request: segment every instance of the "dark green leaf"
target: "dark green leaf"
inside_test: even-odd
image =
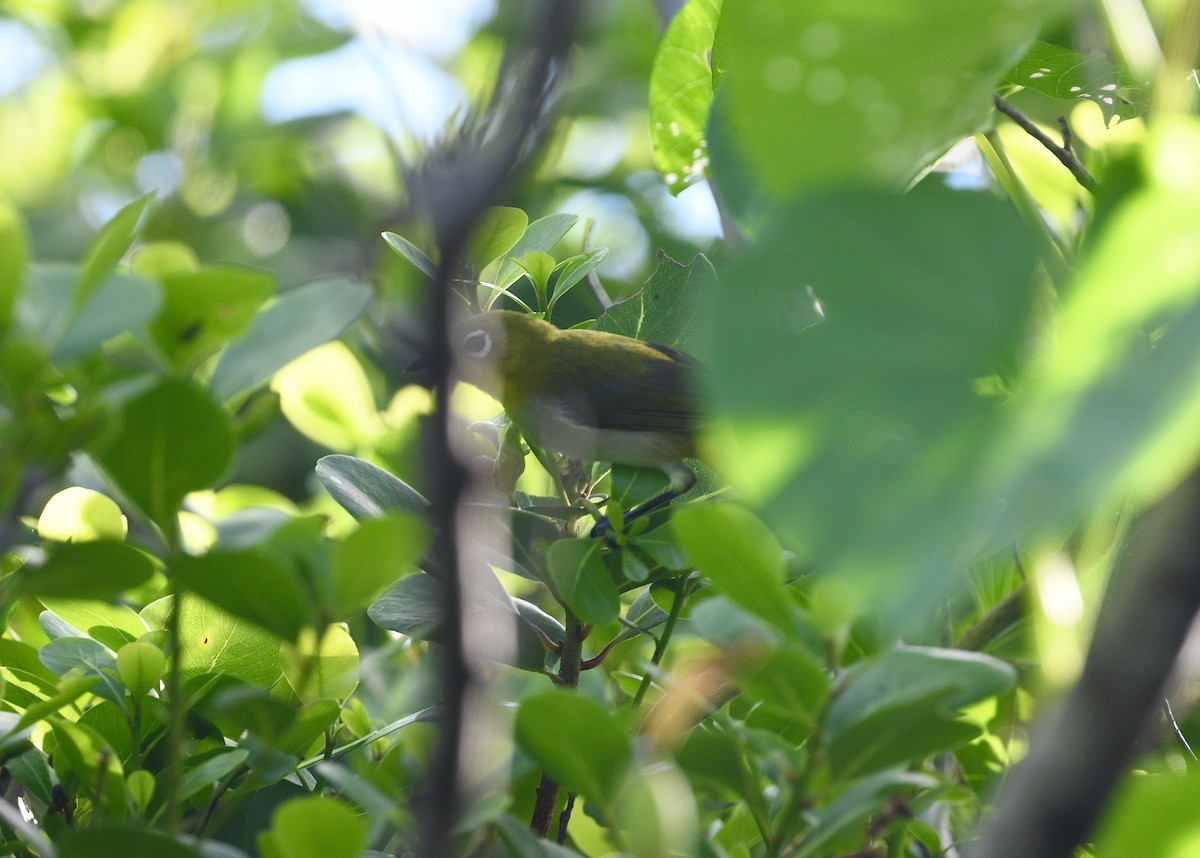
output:
[[[601,557],[601,545],[599,541],[579,539],[561,539],[551,545],[547,557],[550,575],[567,606],[584,622],[599,626],[614,621],[619,614],[620,606],[619,593]]]
[[[441,603],[440,582],[424,572],[405,577],[388,588],[370,607],[367,612],[370,619],[383,628],[424,640],[436,640],[441,621]]]
[[[55,547],[42,567],[23,569],[19,578],[19,589],[23,594],[51,598],[74,599],[105,599],[146,582],[154,573],[154,564],[149,556],[128,544],[110,541],[96,541],[63,544]]]
[[[101,856],[152,856],[159,858],[203,858],[202,853],[162,832],[141,828],[115,828],[109,823],[102,823],[79,830],[64,838],[59,849],[59,858],[95,858]]]
[[[386,243],[401,256],[409,261],[430,279],[437,279],[437,266],[426,254],[405,238],[393,232],[383,232],[382,236]]]
[[[39,658],[46,667],[61,677],[74,669],[85,677],[96,679],[96,684],[91,688],[92,692],[124,708],[126,692],[125,688],[117,678],[117,667],[114,655],[108,648],[91,639],[63,637],[50,641],[39,648]]]
[[[218,551],[201,556],[181,555],[172,560],[168,569],[170,576],[215,605],[235,616],[248,621],[286,640],[295,640],[301,630],[314,621],[314,612],[302,586],[288,570],[270,558],[254,552],[223,552]]]
[[[887,799],[895,795],[929,789],[936,785],[936,780],[926,775],[904,772],[881,772],[860,781],[844,791],[825,807],[812,813],[817,820],[803,841],[797,854],[798,858],[839,854],[853,848],[851,844],[861,842],[861,826],[871,817],[877,815]]]
[[[427,518],[429,502],[417,491],[390,473],[368,462],[351,456],[336,454],[323,457],[317,462],[316,473],[335,500],[358,519],[377,518],[389,511],[415,514]]]

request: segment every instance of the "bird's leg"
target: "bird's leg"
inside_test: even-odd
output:
[[[697,478],[695,472],[683,460],[666,464],[661,469],[668,477],[670,483],[667,490],[639,505],[624,515],[625,525],[666,505],[676,498],[688,492],[696,484]],[[612,522],[605,516],[598,520],[589,535],[593,538],[605,538],[612,530]]]

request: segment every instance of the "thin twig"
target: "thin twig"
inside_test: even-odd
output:
[[[1070,149],[1059,145],[1052,140],[1031,120],[1008,101],[998,95],[993,98],[996,108],[1010,118],[1020,127],[1039,142],[1059,160],[1072,174],[1082,187],[1093,193],[1097,191],[1098,183],[1078,158]],[[1064,138],[1070,138],[1068,134],[1064,134]],[[1069,144],[1069,139],[1064,140]]]
[[[1178,741],[1193,761],[1200,762],[1200,760],[1191,747],[1178,724],[1173,713],[1169,699],[1164,697],[1162,702],[1165,716],[1166,716]]]

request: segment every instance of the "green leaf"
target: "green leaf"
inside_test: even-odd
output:
[[[854,848],[852,844],[861,843],[862,827],[870,817],[876,816],[889,799],[896,795],[930,789],[936,785],[937,781],[927,775],[905,772],[880,772],[856,783],[841,793],[825,807],[811,813],[815,818],[815,823],[803,840],[800,849],[795,853],[800,858],[840,854]]]
[[[158,647],[146,642],[135,641],[124,646],[117,652],[116,665],[120,679],[135,699],[146,696],[151,690],[156,689],[164,674],[167,662],[165,654]]]
[[[374,446],[384,430],[369,380],[363,367],[350,349],[339,341],[332,341],[316,348],[290,363],[276,374],[271,382],[271,389],[279,395],[279,408],[291,424],[305,436],[331,449],[356,451]]]
[[[602,546],[598,540],[572,539],[560,539],[550,546],[547,559],[550,574],[559,594],[566,604],[583,622],[598,625],[606,624],[617,619],[620,609],[619,592],[601,557]]]
[[[522,209],[498,206],[488,209],[474,231],[468,244],[468,252],[475,270],[479,271],[491,261],[506,254],[514,247],[529,225],[528,216]]]
[[[437,640],[437,634],[442,620],[440,582],[424,572],[407,576],[389,587],[369,608],[368,617],[380,627],[422,640]]]
[[[94,630],[106,628],[116,630],[132,639],[142,636],[149,630],[144,621],[129,607],[95,599],[61,599],[42,596],[38,600],[48,609],[71,625],[95,638]]]
[[[313,629],[306,629],[295,644],[285,643],[280,649],[280,659],[284,676],[298,697],[305,702],[320,700],[344,700],[353,692],[358,683],[360,658],[357,647],[344,625],[334,624],[326,627],[319,642]]]
[[[164,301],[158,285],[135,275],[119,271],[108,274],[96,285],[55,346],[52,354],[56,361],[69,361],[87,357],[95,353],[101,345],[120,334],[127,332],[139,333],[158,311]]]
[[[632,749],[623,729],[609,711],[599,703],[573,690],[559,689],[524,699],[517,712],[515,730],[518,743],[548,774],[568,791],[579,793],[599,808],[611,808],[632,759]]]
[[[39,658],[46,667],[61,677],[74,670],[86,677],[97,679],[91,691],[123,708],[125,703],[126,690],[117,678],[117,667],[114,655],[108,648],[93,640],[86,638],[60,637],[46,643],[39,650]]]
[[[137,234],[139,222],[154,194],[147,194],[125,206],[97,232],[84,255],[81,265],[73,303],[76,308],[84,306],[93,289],[117,264],[132,245]]]
[[[1100,824],[1095,839],[1094,854],[1104,856],[1137,855],[1185,856],[1190,854],[1200,835],[1200,823],[1193,811],[1200,798],[1200,776],[1190,769],[1182,774],[1168,771],[1138,771],[1128,773],[1109,805]]]
[[[124,540],[127,530],[127,524],[116,503],[105,495],[87,488],[72,486],[58,492],[49,499],[38,518],[37,531],[41,538],[63,542],[72,541],[92,541],[100,539]]]
[[[687,266],[675,261],[660,251],[658,255],[658,267],[644,287],[634,297],[609,307],[597,321],[594,329],[620,334],[688,352],[693,351],[693,340],[699,327],[700,315],[705,304],[716,291],[717,282],[716,273],[707,259],[699,253]]]
[[[426,254],[405,238],[393,232],[383,232],[382,236],[386,243],[398,254],[409,261],[430,279],[437,279],[437,266]]]
[[[226,552],[216,551],[202,556],[180,555],[171,560],[168,570],[170,576],[218,607],[286,640],[295,640],[302,629],[315,620],[314,611],[302,586],[288,570],[274,560],[256,552]]]
[[[185,801],[205,789],[211,788],[218,782],[241,766],[249,756],[249,752],[240,748],[229,748],[207,757],[187,770],[180,785],[177,800]]]
[[[209,384],[216,398],[225,400],[265,382],[277,371],[310,350],[338,336],[364,312],[373,294],[368,285],[346,278],[326,278],[291,290],[255,318],[246,334],[232,343],[219,359]]]
[[[656,164],[672,193],[677,194],[693,181],[703,177],[707,163],[706,129],[709,109],[712,103],[714,79],[711,61],[713,43],[721,8],[721,0],[690,0],[673,18],[659,45],[649,79],[649,97],[651,140]]]
[[[356,518],[360,520],[379,517],[390,511],[416,514],[427,519],[429,503],[420,493],[390,473],[366,461],[351,456],[336,454],[323,457],[316,463],[316,473],[334,499]]]
[[[833,769],[846,777],[921,758],[977,737],[978,727],[955,720],[955,713],[970,704],[1009,692],[1016,684],[1016,672],[1010,665],[980,653],[917,647],[898,646],[875,660],[856,663],[845,675],[842,686],[828,710],[825,728]]]
[[[260,688],[269,687],[281,677],[279,658],[280,641],[278,637],[230,614],[195,594],[184,594],[180,618],[180,669],[185,680],[205,674],[225,674]],[[142,617],[152,629],[164,629],[169,616],[173,597],[164,597],[142,610]]]
[[[552,297],[549,302],[549,310],[552,310],[556,302],[587,277],[606,257],[608,253],[608,248],[597,248],[569,258],[558,264],[559,275],[555,283]]]
[[[45,719],[72,704],[85,694],[92,692],[98,681],[96,675],[88,673],[89,675],[70,677],[59,682],[52,696],[28,706],[12,726],[11,733],[17,733]]]
[[[225,472],[233,457],[233,440],[229,417],[197,385],[183,378],[166,378],[155,387],[125,405],[121,412],[120,430],[116,437],[104,436],[94,446],[94,454],[123,493],[166,533],[174,533],[176,517],[185,494],[213,485]]]
[[[746,508],[731,502],[688,505],[680,509],[671,519],[672,531],[691,564],[711,581],[716,589],[738,604],[781,629],[791,627],[786,595],[783,589],[784,565],[781,546],[769,528]]]
[[[774,651],[764,660],[740,672],[737,681],[744,692],[759,700],[766,709],[778,716],[800,724],[807,730],[813,729],[822,715],[829,695],[830,681],[825,670],[811,655],[794,643]]]
[[[41,597],[68,599],[105,599],[146,582],[154,573],[154,563],[148,555],[128,544],[109,541],[94,541],[63,544],[53,549],[45,563],[40,567],[23,569],[18,580],[19,593]]]
[[[1002,83],[1008,86],[1017,86],[1032,90],[1059,100],[1071,102],[1086,100],[1096,104],[1103,113],[1107,125],[1115,115],[1121,120],[1137,117],[1145,107],[1148,97],[1146,85],[1118,66],[1103,52],[1085,54],[1041,41],[1035,41],[1027,53],[1005,76]]]
[[[360,858],[367,846],[368,821],[342,801],[314,796],[289,800],[273,812],[271,829],[258,837],[259,848],[264,858]]]
[[[335,546],[333,556],[333,616],[339,619],[346,618],[372,603],[385,588],[412,572],[432,540],[432,529],[423,518],[390,514],[384,517],[366,520],[352,533]]]
[[[31,255],[30,238],[18,208],[6,198],[0,197],[0,331],[6,330],[12,320],[13,312],[25,278]]]
[[[94,858],[101,855],[110,856],[154,856],[158,858],[203,858],[202,853],[160,831],[142,828],[119,828],[106,821],[74,832],[63,838],[58,852],[59,858]]]
[[[722,472],[768,515],[788,544],[804,548],[804,561],[873,578],[859,589],[879,605],[886,599],[935,597],[949,583],[939,573],[960,563],[965,541],[979,536],[963,487],[975,483],[982,448],[1000,416],[1000,399],[978,393],[978,379],[1015,371],[1036,286],[1034,244],[1013,209],[988,195],[921,187],[902,197],[879,192],[849,191],[813,196],[776,222],[751,257],[727,271],[707,323],[713,402],[731,429],[710,446]],[[823,308],[824,322],[812,325],[813,292]],[[764,343],[770,343],[770,360],[762,359]],[[994,516],[995,499],[988,499],[987,515]],[[742,294],[752,283],[753,301]]]
[[[790,199],[808,188],[853,182],[897,187],[959,140],[985,126],[991,116],[993,92],[998,81],[1062,4],[1050,1],[1032,9],[1001,0],[979,0],[968,5],[952,0],[894,0],[885,6],[849,4],[834,0],[782,4],[771,0],[748,0],[723,6],[713,50],[716,69],[725,72],[720,82],[728,97],[728,119],[758,183],[778,199]]]
[[[524,271],[516,261],[523,258],[531,252],[550,253],[557,244],[575,224],[578,220],[578,216],[569,214],[554,214],[539,219],[531,224],[516,244],[511,248],[499,267],[494,283],[499,289],[507,289],[523,275]]]
[[[539,835],[531,830],[527,821],[518,819],[507,812],[493,822],[499,838],[503,843],[510,858],[577,858],[578,853]]]
[[[165,293],[165,304],[149,330],[162,352],[177,370],[185,370],[223,346],[247,327],[258,310],[274,291],[274,277],[267,272],[229,265],[207,267],[194,271],[181,271],[163,276],[162,283]]]

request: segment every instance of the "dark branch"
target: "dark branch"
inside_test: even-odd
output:
[[[505,72],[487,109],[431,153],[424,164],[407,172],[406,181],[416,205],[431,219],[440,255],[430,314],[431,360],[437,381],[437,422],[429,458],[432,480],[431,502],[437,528],[431,555],[443,578],[441,611],[445,645],[441,651],[441,709],[439,745],[428,780],[422,817],[422,855],[432,858],[455,855],[453,833],[464,804],[464,739],[471,714],[467,710],[476,680],[476,654],[469,645],[463,618],[468,586],[458,535],[459,510],[470,488],[469,475],[454,451],[449,399],[453,378],[453,355],[447,332],[455,320],[455,288],[469,235],[486,210],[500,201],[511,179],[539,144],[555,79],[565,61],[574,28],[578,0],[550,0],[534,4],[529,19],[538,23],[527,39],[511,44],[505,58]]]
[[[1112,582],[1104,600],[1082,676],[1073,689],[1033,735],[1028,757],[1015,767],[1000,796],[997,817],[971,858],[998,858],[1021,855],[1068,858],[1088,836],[1133,757],[1135,740],[1159,701],[1178,654],[1200,606],[1200,475],[1198,471],[1148,512],[1138,524],[1131,550]]]
[[[1097,191],[1097,182],[1071,149],[1069,129],[1063,122],[1064,145],[1060,146],[1052,140],[1031,120],[1005,99],[997,95],[993,98],[996,108],[1010,118],[1025,131],[1037,140],[1059,160],[1072,174],[1082,187],[1093,193]]]

